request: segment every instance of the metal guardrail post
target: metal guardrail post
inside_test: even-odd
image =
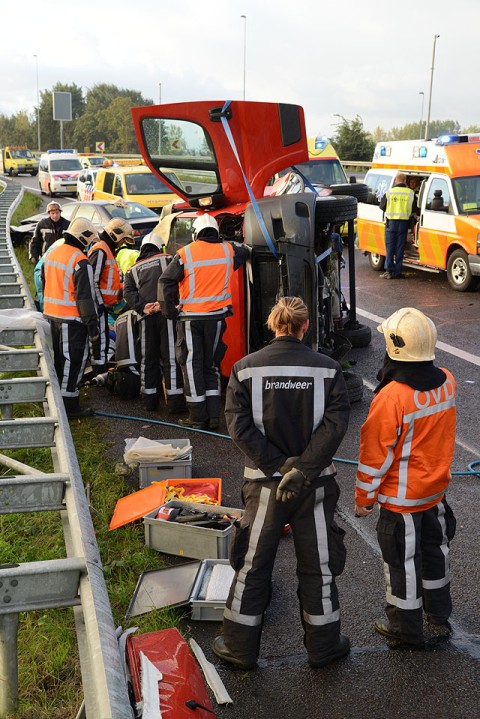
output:
[[[93,525],[72,438],[42,321],[34,309],[33,301],[13,251],[9,236],[10,218],[23,193],[23,188],[12,182],[0,182],[6,188],[0,195],[0,315],[12,308],[21,308],[32,317],[31,328],[0,327],[0,371],[37,373],[35,377],[0,381],[0,449],[5,450],[20,447],[51,447],[54,473],[45,473],[0,453],[0,463],[17,473],[0,480],[0,514],[28,511],[59,511],[65,540],[66,558],[0,567],[0,717],[15,709],[18,699],[17,641],[19,611],[73,606],[85,700],[79,714],[86,719],[132,719],[133,713],[131,707]],[[45,416],[15,419],[14,404],[41,401]]]

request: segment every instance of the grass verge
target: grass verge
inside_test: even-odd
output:
[[[124,616],[140,573],[163,566],[159,553],[144,546],[144,526],[140,521],[110,532],[109,525],[117,499],[131,491],[123,477],[116,475],[108,454],[107,423],[90,420],[75,422],[72,434],[84,484],[88,489],[95,534],[101,557],[115,624],[126,628],[135,624],[142,633],[179,625],[182,618],[176,610],[154,611],[125,623]],[[83,695],[73,615],[71,608],[38,612],[22,613],[20,617],[18,647],[20,705],[17,713],[7,715],[6,719],[63,719],[76,716]],[[56,513],[0,515],[0,563],[42,561],[66,556],[60,514]],[[9,456],[44,471],[52,471],[51,451],[40,449],[5,451]],[[33,268],[28,261],[27,247],[21,246],[15,251],[30,290],[34,295]],[[31,194],[27,192],[15,214],[17,224],[32,213]],[[38,406],[16,405],[15,416],[38,413]],[[0,466],[0,480],[12,472]]]

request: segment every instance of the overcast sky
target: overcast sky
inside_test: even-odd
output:
[[[399,2],[364,0],[229,0],[91,0],[0,0],[1,44],[0,113],[10,115],[24,109],[33,114],[37,93],[37,61],[39,90],[51,89],[56,82],[75,83],[85,89],[102,82],[139,91],[147,98],[166,103],[199,100],[243,99],[245,70],[245,95],[247,100],[297,103],[305,109],[308,135],[333,135],[339,114],[351,120],[358,114],[370,132],[379,126],[387,130],[421,119],[423,97],[423,120],[427,114],[434,34],[437,38],[430,119],[454,119],[464,126],[480,123],[480,96],[478,78],[480,0],[403,0]],[[244,65],[244,42],[246,36],[246,61]]]

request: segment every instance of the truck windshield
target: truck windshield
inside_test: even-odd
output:
[[[147,172],[143,173],[134,173],[125,175],[126,188],[129,195],[165,194],[173,194],[173,191],[162,182],[151,172]]]
[[[459,214],[480,214],[480,175],[457,178],[452,179],[453,188],[458,208]]]
[[[32,155],[30,151],[26,149],[20,149],[18,150],[13,150],[12,152],[12,156],[13,158],[24,159],[28,159],[32,158]]]
[[[74,171],[83,169],[79,159],[70,158],[64,159],[51,160],[50,167],[51,171]]]

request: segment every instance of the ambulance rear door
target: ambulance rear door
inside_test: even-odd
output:
[[[431,174],[422,187],[420,202],[420,215],[416,230],[416,238],[420,263],[442,269],[446,269],[448,248],[452,242],[458,239],[456,227],[455,216],[458,214],[450,177],[444,174]]]

